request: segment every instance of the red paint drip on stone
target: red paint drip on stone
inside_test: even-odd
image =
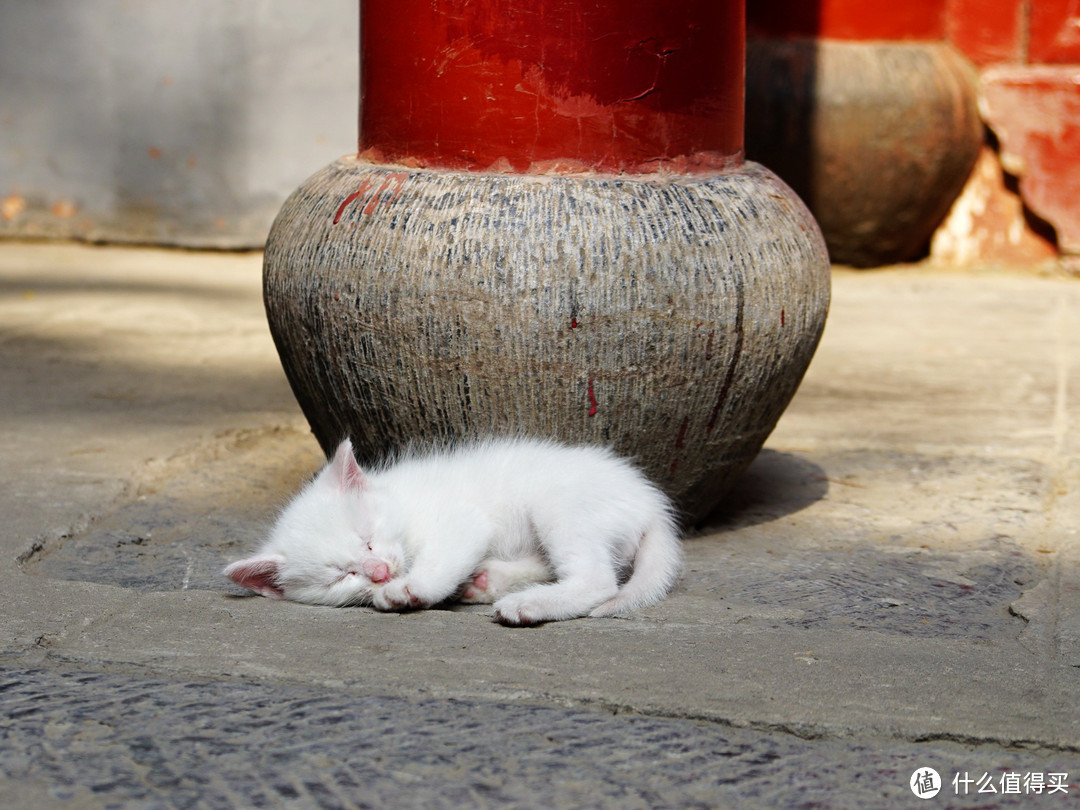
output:
[[[676,448],[682,448],[684,444],[685,435],[687,431],[689,422],[689,417],[685,417],[680,427],[677,437],[675,445]]]
[[[780,321],[781,327],[785,327],[785,310],[783,307],[781,310],[780,317]]]
[[[345,198],[338,208],[333,219],[333,224],[339,224],[347,208],[358,199],[362,199],[364,204],[360,211],[364,215],[372,215],[382,203],[390,204],[397,200],[403,190],[408,174],[404,172],[395,172],[385,176],[376,190],[372,194],[371,190],[375,178],[367,177],[357,190]]]
[[[340,205],[335,214],[333,221],[334,226],[339,224],[344,212],[349,205],[363,194],[370,181],[366,180],[360,189],[347,196]]]
[[[594,391],[593,380],[588,380],[588,394],[590,406],[588,413],[590,417],[596,415],[598,408],[598,403]]]
[[[379,205],[385,200],[388,205],[394,202],[401,194],[408,175],[402,172],[396,172],[386,176],[383,182],[375,193],[371,196],[363,210],[364,214],[369,215],[375,212]],[[389,192],[392,186],[396,188],[388,198],[384,192]]]

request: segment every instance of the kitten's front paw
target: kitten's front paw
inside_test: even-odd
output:
[[[405,580],[400,578],[391,580],[375,591],[373,598],[373,604],[376,609],[383,611],[399,611],[426,607],[424,601],[411,592]]]

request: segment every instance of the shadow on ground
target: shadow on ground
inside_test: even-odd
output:
[[[699,528],[702,533],[729,531],[771,521],[800,511],[825,497],[830,489],[825,471],[818,465],[802,457],[789,453],[764,448],[759,454],[720,505],[703,522]]]

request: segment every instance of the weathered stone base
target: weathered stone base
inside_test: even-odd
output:
[[[692,521],[708,512],[757,453],[796,390],[822,332],[829,302],[829,263],[820,232],[806,208],[776,176],[752,162],[716,176],[550,176],[438,172],[375,165],[346,157],[309,179],[285,204],[269,236],[265,257],[264,293],[271,330],[293,389],[324,450],[350,434],[362,461],[370,461],[411,442],[456,440],[489,435],[524,434],[606,444],[634,458],[677,500]]]

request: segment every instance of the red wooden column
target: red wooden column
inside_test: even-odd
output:
[[[362,6],[362,97],[360,127],[360,152],[374,159],[416,167],[525,172],[560,170],[648,173],[661,169],[692,172],[715,171],[742,157],[744,30],[743,3],[712,0],[624,0],[600,3],[577,0],[365,0]]]

